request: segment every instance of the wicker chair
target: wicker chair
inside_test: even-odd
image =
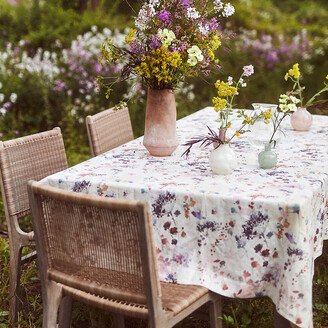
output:
[[[43,290],[44,306],[43,328],[53,328],[56,324],[57,312],[62,296],[68,295],[77,300],[113,313],[117,327],[124,327],[124,315],[149,320],[149,327],[165,328],[173,326],[206,302],[210,302],[211,328],[221,327],[221,321],[217,318],[220,314],[220,297],[199,286],[159,282],[155,259],[155,250],[153,246],[152,227],[146,204],[134,201],[118,200],[65,191],[31,181],[28,186],[41,274]],[[70,327],[67,322],[65,327]]]
[[[92,156],[97,156],[103,153],[121,145],[129,141],[133,140],[133,132],[131,124],[129,112],[128,107],[120,110],[116,111],[109,109],[99,113],[92,116],[87,116],[86,120],[86,124],[87,128],[90,147]]]
[[[51,174],[67,168],[67,163],[63,140],[60,129],[56,128],[53,130],[4,142],[0,142],[0,166],[1,188],[5,211],[8,229],[10,249],[10,280],[9,285],[10,321],[13,326],[17,320],[21,266],[36,257],[36,251],[22,257],[22,248],[34,244],[34,232],[27,233],[21,230],[19,223],[19,219],[31,213],[30,209],[27,190],[27,183],[30,179],[39,180]]]

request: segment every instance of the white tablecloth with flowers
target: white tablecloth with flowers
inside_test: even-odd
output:
[[[311,289],[315,258],[321,254],[323,240],[328,238],[328,117],[315,116],[310,132],[296,132],[291,130],[288,118],[285,123],[285,137],[277,149],[278,163],[274,169],[266,170],[259,169],[256,158],[258,150],[251,147],[245,134],[231,145],[237,154],[240,164],[233,174],[226,176],[212,175],[208,161],[210,149],[194,147],[188,159],[180,156],[186,148],[180,145],[172,157],[158,158],[150,157],[142,145],[142,137],[113,150],[44,179],[47,184],[63,189],[109,197],[119,197],[147,201],[154,225],[158,263],[162,280],[181,283],[202,285],[222,295],[241,298],[267,296],[271,298],[280,314],[300,327],[312,328],[312,296]],[[179,139],[181,144],[195,136],[207,133],[206,125],[216,129],[216,114],[212,108],[206,108],[177,122]]]

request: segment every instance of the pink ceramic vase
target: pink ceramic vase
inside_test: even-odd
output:
[[[156,156],[170,156],[178,146],[178,143],[176,131],[176,108],[175,97],[173,91],[168,89],[158,90],[148,89],[145,123],[145,130],[143,142],[144,145],[151,155]]]
[[[306,108],[300,107],[291,115],[291,124],[294,130],[299,131],[308,131],[310,128],[312,124],[312,115],[308,112]]]

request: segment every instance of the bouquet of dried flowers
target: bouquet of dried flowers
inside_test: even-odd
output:
[[[123,81],[132,77],[137,77],[147,87],[153,89],[174,89],[188,77],[207,75],[212,71],[219,68],[219,61],[216,53],[221,44],[222,36],[222,30],[220,26],[220,19],[231,16],[234,12],[234,7],[229,3],[224,4],[221,0],[150,0],[145,1],[135,19],[135,28],[130,30],[123,45],[119,46],[109,39],[102,47],[102,59],[108,65],[120,63],[122,68],[120,77],[113,82],[110,78],[102,77],[100,82],[107,87],[107,98],[109,95],[113,84],[119,81]]]

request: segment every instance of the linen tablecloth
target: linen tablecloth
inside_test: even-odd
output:
[[[267,296],[271,298],[280,314],[300,327],[312,328],[312,294],[311,289],[314,270],[314,259],[321,254],[323,241],[328,237],[328,117],[314,116],[313,126],[309,132],[292,132],[288,118],[284,123],[285,136],[277,148],[278,163],[275,168],[267,170],[259,169],[257,161],[258,150],[251,147],[245,134],[231,145],[239,158],[239,167],[229,176],[214,175],[210,169],[208,160],[211,149],[194,147],[188,159],[180,156],[186,148],[180,145],[173,156],[164,158],[151,157],[143,147],[142,137],[104,154],[48,177],[43,181],[50,185],[68,190],[109,197],[119,197],[147,201],[153,221],[160,277],[164,281],[201,285],[222,295],[241,298]],[[181,144],[195,136],[207,133],[206,124],[216,130],[216,114],[212,108],[205,108],[177,122],[178,136]]]

